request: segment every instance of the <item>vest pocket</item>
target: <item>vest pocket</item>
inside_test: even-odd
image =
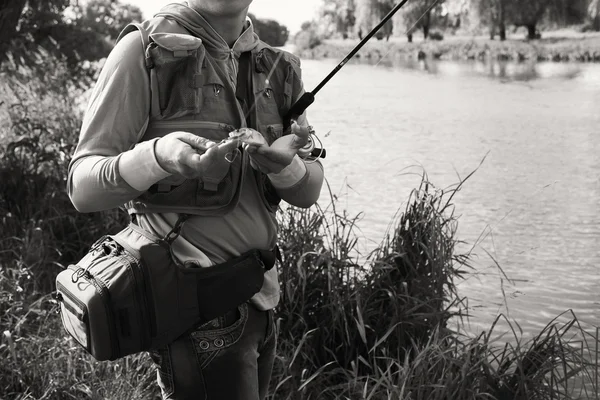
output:
[[[176,210],[186,210],[198,215],[224,215],[237,205],[243,182],[247,155],[242,151],[242,157],[237,157],[229,166],[227,173],[219,182],[205,182],[201,179],[188,179],[178,186],[156,185],[142,195],[139,199],[145,202],[154,209]]]
[[[202,91],[198,89],[198,82],[205,56],[205,50],[201,40],[190,35],[157,33],[150,35],[151,42],[147,50],[147,55],[151,61],[152,116],[157,119],[168,119],[181,117],[199,112],[202,104]]]
[[[226,209],[230,204],[235,203],[238,196],[237,192],[241,186],[244,168],[241,157],[237,156],[232,163],[226,161],[225,157],[217,159],[203,171],[202,176],[198,179],[187,179],[177,176],[167,177],[151,187],[149,191],[142,196],[142,200],[146,200],[155,205],[165,206],[170,205],[177,207],[202,208],[213,210]],[[228,137],[229,133],[234,130],[234,126],[222,122],[191,120],[172,120],[168,121],[152,121],[149,126],[144,139],[164,136],[171,132],[181,130],[218,142]]]

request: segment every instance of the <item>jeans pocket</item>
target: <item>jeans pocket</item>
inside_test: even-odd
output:
[[[259,353],[262,353],[264,349],[268,347],[274,342],[276,343],[277,338],[277,334],[278,334],[276,325],[275,320],[274,310],[272,309],[267,311],[267,326],[264,339],[259,349]]]
[[[194,348],[200,367],[203,369],[221,352],[226,350],[237,342],[243,334],[246,323],[248,319],[248,304],[244,303],[237,308],[236,316],[233,322],[226,316],[218,317],[203,324],[190,334]]]
[[[150,351],[149,354],[154,363],[157,365],[157,380],[164,400],[167,399],[174,394],[174,383],[169,347],[164,347],[157,350]]]

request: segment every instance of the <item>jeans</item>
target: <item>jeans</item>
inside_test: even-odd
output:
[[[244,303],[235,310],[202,325],[190,334],[182,337],[164,348],[149,353],[158,367],[158,382],[164,399],[179,400],[189,399],[200,400],[262,400],[266,396],[274,362],[277,336],[272,310],[262,312],[249,303]]]

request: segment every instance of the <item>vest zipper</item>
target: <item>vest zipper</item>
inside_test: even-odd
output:
[[[230,49],[230,57],[231,69],[232,73],[230,75],[230,79],[232,83],[234,88],[237,86],[237,76],[239,72],[239,69],[237,64],[236,63],[235,51],[232,49]]]

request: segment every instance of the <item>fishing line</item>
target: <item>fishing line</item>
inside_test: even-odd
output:
[[[416,27],[416,26],[427,14],[429,12],[439,3],[439,0],[435,0],[432,4],[417,20],[413,25],[404,32],[404,35],[406,35]],[[385,53],[383,57],[373,66],[376,67],[383,61],[384,57],[385,58],[389,55],[392,50],[392,48],[390,48],[387,53]]]
[[[343,67],[379,30],[386,23],[392,18],[394,14],[402,8],[409,0],[402,0],[359,42],[337,66],[310,92],[305,92],[292,106],[288,112],[284,117],[283,122],[283,126],[284,132],[289,129],[293,121],[297,120],[304,112],[315,100],[315,96]],[[313,147],[311,155],[316,158],[325,158],[326,154],[325,149]],[[280,53],[277,60],[269,73],[266,83],[268,84],[268,81],[283,53]],[[416,21],[418,23],[439,0],[435,0],[434,4]],[[254,109],[255,105],[253,104],[246,116],[247,117]]]
[[[265,89],[261,92],[261,94],[266,92],[270,87],[270,79],[277,66],[283,55],[283,52],[280,52],[277,57],[265,80],[265,85],[266,85]],[[247,120],[248,116],[253,112],[256,106],[256,101],[254,101],[252,105],[248,111],[246,113],[243,120]]]

